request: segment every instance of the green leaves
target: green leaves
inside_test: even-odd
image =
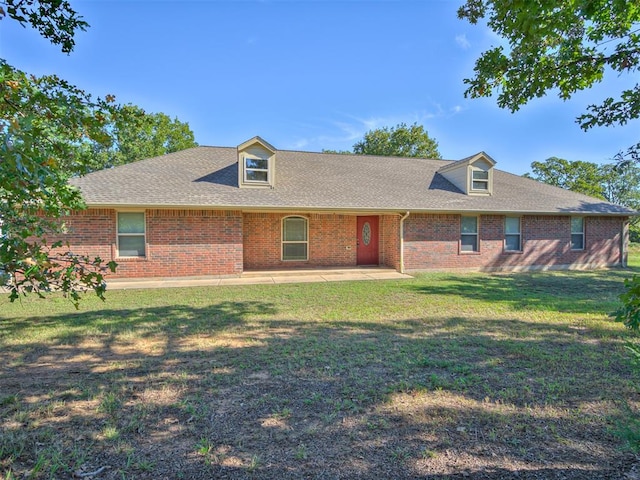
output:
[[[401,123],[394,127],[386,127],[367,132],[362,140],[353,145],[355,155],[356,154],[407,157],[417,157],[437,159],[441,158],[436,141],[430,137],[423,127],[415,123],[409,127],[405,123]]]
[[[592,105],[588,106],[589,113],[579,116],[576,121],[584,131],[595,126],[603,126],[615,124],[625,125],[629,120],[640,117],[640,85],[636,84],[634,88],[622,91],[619,102],[611,97],[607,98],[599,105]]]
[[[570,161],[556,157],[552,157],[542,162],[535,162],[531,164],[532,174],[526,174],[527,177],[555,186],[605,200],[636,209],[640,206],[640,168],[633,163],[621,164],[609,164],[599,165],[594,163],[581,161]]]
[[[640,144],[634,150],[635,158],[625,159],[622,153],[616,164],[607,164],[599,165],[594,163],[579,161],[573,161],[552,157],[542,162],[535,162],[531,163],[532,173],[524,176],[555,186],[605,200],[640,211],[640,168],[637,163],[637,156],[640,151]],[[631,217],[629,226],[630,238],[634,242],[640,240],[640,217]]]
[[[638,275],[634,275],[631,279],[625,279],[624,283],[625,291],[619,297],[623,304],[615,313],[615,320],[623,323],[628,328],[636,331],[640,329],[640,278]]]
[[[49,39],[52,43],[61,47],[62,52],[67,53],[71,52],[75,46],[74,35],[79,30],[84,31],[89,25],[74,11],[66,0],[5,0],[0,2],[0,22],[5,15],[18,22],[23,26],[30,25],[35,29],[45,38]]]
[[[70,178],[101,168],[194,146],[193,135],[187,126],[162,114],[148,115],[135,106],[116,107],[114,96],[93,100],[90,95],[54,75],[39,77],[31,76],[12,67],[0,58],[0,274],[4,282],[7,277],[11,301],[30,293],[41,295],[55,289],[70,298],[76,306],[83,291],[93,291],[103,300],[105,291],[104,274],[117,268],[115,262],[104,263],[100,258],[86,257],[58,241],[49,246],[46,240],[59,237],[65,231],[64,216],[86,207],[79,192],[67,183]],[[0,20],[6,17],[33,28],[67,54],[74,49],[74,34],[89,27],[65,0],[0,0]]]
[[[568,190],[569,190],[589,195],[593,197],[605,199],[604,186],[605,176],[599,165],[594,163],[579,161],[570,161],[556,157],[552,157],[542,162],[532,162],[531,167],[534,175],[527,175],[536,180]]]
[[[561,1],[553,0],[520,1],[502,0],[468,0],[458,11],[458,16],[474,24],[485,17],[490,28],[508,42],[509,48],[496,47],[484,52],[476,62],[473,77],[464,81],[468,86],[465,95],[472,98],[485,97],[497,93],[497,105],[513,112],[534,98],[543,96],[554,90],[561,99],[570,99],[575,92],[586,89],[603,80],[605,72],[632,73],[638,71],[640,64],[640,3],[628,1],[588,0]],[[584,130],[597,125],[623,124],[640,116],[640,93],[636,84],[635,88],[623,91],[618,100],[609,97],[601,105],[588,107],[590,112],[577,119]]]
[[[111,113],[106,129],[112,136],[114,142],[106,145],[98,141],[81,144],[78,149],[78,154],[84,161],[87,166],[87,171],[91,171],[108,168],[197,146],[194,136],[187,123],[180,122],[177,118],[172,119],[164,113],[151,114],[136,106],[129,104],[120,107]]]
[[[64,223],[59,220],[71,211],[85,208],[80,192],[68,184],[68,178],[85,172],[85,165],[75,156],[77,145],[83,142],[111,141],[105,133],[106,120],[114,113],[115,107],[100,99],[93,101],[90,96],[55,76],[33,77],[0,61],[0,268],[9,278],[10,300],[14,300],[23,294],[34,293],[39,295],[52,290],[60,290],[76,304],[82,292],[92,290],[102,299],[105,289],[103,275],[112,265],[103,266],[101,260],[80,255],[59,243],[49,246],[46,240],[65,231]]]

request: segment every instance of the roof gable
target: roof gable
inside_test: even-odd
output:
[[[276,154],[276,148],[274,147],[259,136],[254,136],[254,137],[244,142],[237,146],[237,151],[242,151],[248,149],[249,147],[258,145],[268,151],[272,154]]]
[[[484,152],[480,152],[476,154],[457,161],[452,162],[440,168],[437,172],[442,174],[455,169],[462,168],[479,163],[482,163],[488,166],[489,169],[495,166],[497,162]]]
[[[459,190],[467,195],[493,195],[493,168],[497,162],[484,152],[479,153],[461,160],[447,164],[439,169],[438,173],[442,175],[459,189]]]

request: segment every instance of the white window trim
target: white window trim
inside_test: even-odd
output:
[[[133,259],[141,259],[146,258],[148,253],[147,250],[146,231],[147,233],[146,216],[146,211],[122,210],[124,211],[116,211],[116,236],[117,258],[126,259],[130,258]],[[142,234],[138,233],[120,233],[118,227],[119,224],[118,217],[120,213],[142,213],[144,221],[144,231]],[[142,256],[126,256],[120,255],[120,236],[129,236],[131,237],[140,236],[142,235],[144,239],[144,250],[145,254]]]
[[[480,220],[479,216],[467,215],[460,215],[460,225],[459,252],[462,254],[476,254],[480,252],[479,229],[480,231]],[[463,218],[476,218],[476,233],[462,233],[462,222]],[[475,236],[476,239],[475,244],[476,249],[470,251],[462,249],[462,240],[463,236]]]
[[[243,177],[244,183],[249,184],[256,184],[261,185],[270,184],[271,176],[271,159],[245,153],[242,157],[243,167]],[[248,171],[263,172],[267,172],[267,181],[258,180],[254,180],[248,179],[247,174]],[[247,160],[260,160],[267,161],[267,169],[253,168],[247,168]]]
[[[281,261],[286,262],[303,262],[309,260],[309,219],[306,217],[298,215],[291,215],[282,218],[281,225]],[[285,241],[284,237],[285,231],[285,224],[286,220],[293,218],[299,218],[305,220],[306,234],[306,241]],[[306,259],[284,259],[284,244],[306,244]]]
[[[504,226],[505,224],[504,231],[504,251],[509,252],[520,252],[523,250],[522,237],[522,217],[510,216],[506,216]],[[507,218],[518,218],[518,224],[519,228],[517,234],[513,233],[507,233],[506,226]],[[507,236],[518,236],[518,249],[514,250],[507,248]]]
[[[570,249],[573,251],[582,251],[586,250],[586,246],[585,223],[586,225],[585,217],[577,216],[571,216],[570,219]],[[573,218],[582,218],[582,228],[581,232],[573,232]],[[582,248],[573,248],[573,235],[582,235]]]

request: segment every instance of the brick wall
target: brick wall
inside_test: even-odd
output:
[[[309,222],[309,261],[281,261],[281,231],[284,214],[244,213],[234,211],[182,210],[146,210],[146,258],[117,258],[116,236],[116,211],[112,209],[88,209],[63,218],[69,232],[63,239],[76,253],[102,257],[104,261],[116,260],[119,266],[115,277],[156,277],[218,275],[238,275],[245,269],[258,269],[320,267],[354,267],[357,262],[356,230],[357,215],[305,214]],[[571,251],[570,216],[523,216],[521,222],[522,252],[504,252],[504,215],[480,215],[479,220],[479,253],[460,253],[460,216],[452,214],[412,214],[404,222],[404,261],[406,270],[449,269],[485,269],[595,267],[621,264],[622,258],[621,245],[626,237],[623,231],[624,218],[585,217],[585,251]],[[400,269],[399,215],[380,215],[380,264]]]
[[[242,217],[240,212],[230,211],[184,210],[146,210],[146,258],[117,258],[116,210],[107,209],[90,209],[85,211],[77,212],[63,219],[70,232],[63,239],[70,244],[74,252],[94,256],[98,255],[105,261],[116,260],[118,264],[117,272],[111,276],[124,278],[214,275],[236,275],[242,273]]]
[[[621,249],[624,218],[606,217],[585,217],[585,251],[571,251],[571,245],[570,216],[525,216],[521,218],[522,252],[504,252],[504,215],[480,215],[479,220],[479,252],[460,252],[460,215],[438,215],[416,214],[409,217],[405,222],[405,269],[410,270],[437,269],[488,269],[543,268],[590,268],[619,265],[622,257]]]
[[[400,240],[399,236],[400,218],[398,215],[382,215],[380,218],[380,249],[381,253],[380,260],[380,264],[400,271]]]
[[[65,244],[64,250],[68,247],[73,253],[95,257],[99,257],[107,262],[113,259],[112,245],[115,241],[116,235],[116,220],[115,211],[111,209],[89,209],[73,213],[60,219],[68,233],[61,236],[48,236],[47,240],[49,244],[59,240]]]
[[[294,215],[307,218],[309,231],[308,261],[281,261],[282,219],[290,215],[270,213],[244,213],[243,218],[244,262],[244,268],[249,270],[283,268],[307,268],[324,266],[349,267],[356,265],[356,216],[331,214],[308,214]]]

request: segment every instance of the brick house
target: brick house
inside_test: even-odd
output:
[[[88,208],[64,218],[69,231],[65,238],[76,252],[118,261],[117,277],[236,276],[247,270],[294,269],[326,267],[385,266],[401,271],[458,269],[499,270],[625,266],[628,219],[635,211],[498,170],[493,159],[483,152],[458,161],[329,154],[277,150],[258,136],[234,148],[199,147],[96,172],[71,181],[81,190]]]

